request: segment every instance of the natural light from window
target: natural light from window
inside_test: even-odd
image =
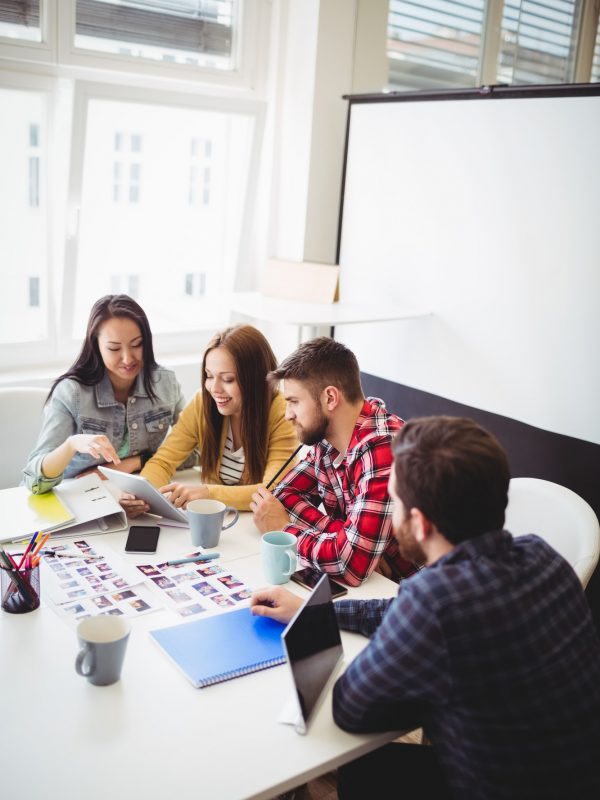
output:
[[[0,89],[0,104],[3,120],[0,127],[0,264],[2,291],[0,298],[0,344],[21,341],[36,341],[46,338],[48,331],[48,270],[47,211],[45,169],[45,98],[40,92]]]
[[[253,136],[254,118],[244,114],[94,99],[88,105],[77,257],[73,336],[81,337],[91,304],[103,294],[124,292],[136,298],[146,310],[155,333],[195,330],[220,324],[223,312],[219,302],[224,293],[232,290],[239,247]]]

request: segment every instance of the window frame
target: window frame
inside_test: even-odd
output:
[[[20,62],[24,61],[50,65],[64,69],[110,70],[124,77],[142,74],[149,78],[185,81],[213,85],[222,89],[254,90],[258,84],[260,69],[259,44],[265,19],[265,0],[236,0],[238,11],[238,27],[233,31],[236,66],[230,70],[182,64],[91,50],[75,47],[76,0],[40,0],[40,17],[41,43],[0,36],[0,58]]]
[[[47,262],[47,334],[45,338],[33,341],[23,341],[11,343],[0,343],[0,365],[4,368],[13,368],[24,365],[38,364],[55,358],[59,349],[57,330],[57,273],[56,269],[58,256],[55,232],[57,225],[55,221],[60,213],[53,208],[53,197],[57,179],[56,171],[57,153],[54,121],[58,103],[59,88],[56,80],[46,76],[0,71],[0,88],[9,90],[33,92],[44,95],[46,129],[45,133],[46,151],[39,172],[41,185],[45,187],[47,195],[45,212],[47,216],[46,234]]]

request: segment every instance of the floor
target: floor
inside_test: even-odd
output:
[[[279,796],[280,800],[338,800],[335,770],[321,776],[291,791]],[[401,737],[396,741],[403,741],[413,743],[421,743],[422,731],[420,728]],[[272,800],[279,800],[275,798]]]

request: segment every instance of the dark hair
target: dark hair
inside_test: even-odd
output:
[[[342,343],[327,337],[318,337],[302,344],[275,369],[271,371],[267,377],[272,384],[287,378],[304,383],[316,401],[324,388],[331,385],[340,389],[347,401],[353,403],[363,399],[363,394],[358,363],[354,354]]]
[[[392,444],[395,474],[396,492],[406,509],[418,508],[450,542],[456,543],[503,527],[507,503],[510,474],[506,453],[495,437],[471,419],[445,416],[433,416],[408,420],[394,437]]]
[[[275,391],[265,380],[267,373],[275,368],[276,360],[269,343],[260,331],[249,325],[237,325],[216,333],[209,343],[204,354],[202,366],[202,391],[205,428],[200,454],[200,462],[203,475],[215,475],[220,453],[220,445],[224,419],[205,386],[206,360],[208,353],[215,348],[222,347],[227,350],[235,362],[236,375],[242,398],[240,434],[245,457],[244,477],[248,483],[255,483],[262,480],[267,459],[268,445],[267,439],[269,414]]]
[[[111,318],[127,318],[136,323],[140,329],[143,345],[143,382],[147,395],[153,402],[156,398],[156,394],[152,386],[153,372],[158,366],[154,356],[151,331],[146,314],[136,301],[126,295],[106,295],[95,302],[90,312],[84,341],[80,352],[73,365],[52,384],[47,400],[51,397],[58,383],[67,378],[71,378],[86,386],[93,386],[101,381],[105,373],[105,368],[98,345],[98,333],[102,324]]]

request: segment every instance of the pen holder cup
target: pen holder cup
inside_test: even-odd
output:
[[[3,566],[0,570],[0,590],[1,606],[3,610],[9,613],[25,613],[37,609],[40,604],[40,572],[39,565],[28,569],[20,570],[16,577],[14,572]]]

